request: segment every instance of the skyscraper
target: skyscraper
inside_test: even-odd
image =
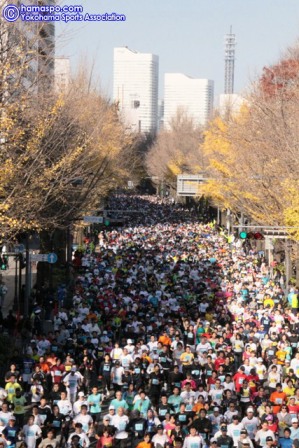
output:
[[[140,53],[125,47],[114,48],[113,98],[113,100],[118,103],[120,113],[124,121],[133,131],[142,132],[155,133],[157,129],[158,113],[158,65],[159,63],[158,56],[148,53]]]
[[[19,83],[17,89],[14,85],[14,98],[19,92],[22,85],[28,93],[49,93],[53,86],[54,76],[55,33],[55,22],[40,21],[24,22],[20,19],[12,24],[4,19],[1,14],[0,21],[0,45],[1,61],[2,65],[9,65],[12,73],[8,75],[8,80],[1,84],[12,84]],[[40,0],[37,5],[42,6],[46,4],[48,6],[55,6],[55,0],[50,0],[45,3],[46,0]],[[28,0],[23,0],[22,5],[28,6],[33,4]],[[3,9],[9,2],[7,0],[2,1]],[[14,0],[10,3],[20,5],[20,2]],[[5,70],[2,75],[6,76],[8,70]]]
[[[70,71],[70,59],[65,57],[55,57],[54,74],[54,81],[55,91],[58,93],[67,91],[69,87],[71,74]]]
[[[176,115],[178,111],[183,111],[189,117],[193,119],[195,125],[205,125],[211,116],[213,108],[214,90],[214,81],[206,79],[198,79],[190,77],[180,73],[166,73],[164,79],[164,128],[169,130],[171,121]]]

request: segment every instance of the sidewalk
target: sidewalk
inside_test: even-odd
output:
[[[7,316],[9,311],[14,308],[15,286],[15,262],[13,257],[9,257],[9,268],[5,271],[1,271],[1,276],[2,280],[8,288],[8,291],[4,299],[4,302],[2,308],[3,317]],[[32,276],[31,287],[33,286],[36,280],[36,264],[32,264]],[[22,271],[22,285],[25,284],[25,268]],[[19,277],[18,279],[18,288],[19,286]],[[18,278],[19,276],[19,269],[18,271]],[[19,290],[18,293],[19,295]]]

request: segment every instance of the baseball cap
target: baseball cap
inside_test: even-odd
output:
[[[161,424],[157,426],[157,430],[159,430],[163,429],[163,424],[162,426]]]
[[[247,409],[247,412],[254,412],[254,409],[250,407]]]
[[[225,425],[221,425],[220,429],[223,430],[227,430],[227,426]]]
[[[266,442],[271,441],[273,441],[273,438],[271,436],[267,436],[266,438]]]
[[[110,405],[109,408],[109,410],[115,410],[115,407],[112,405]]]
[[[292,418],[291,421],[293,423],[297,423],[298,421],[298,419],[296,418]]]
[[[246,429],[242,429],[240,432],[240,434],[247,434],[247,430]]]
[[[16,417],[12,415],[9,419],[10,420],[14,420],[15,422],[16,418]]]
[[[219,407],[214,407],[214,409],[212,409],[216,412],[219,412]]]
[[[80,397],[84,397],[85,396],[84,391],[83,393],[82,391],[78,393],[79,398]]]

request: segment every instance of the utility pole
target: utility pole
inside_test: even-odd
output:
[[[18,262],[19,258],[18,254],[15,254],[15,271],[14,288],[14,302],[13,307],[15,311],[17,310],[18,302]]]
[[[287,240],[286,239],[285,246],[285,267],[286,283],[285,288],[286,292],[288,292],[289,282],[292,275],[292,269],[291,256],[291,252],[292,244]]]
[[[30,287],[31,283],[30,272],[30,263],[29,242],[29,237],[27,233],[26,234],[26,241],[25,245],[26,255],[25,278],[25,284],[24,305],[24,318],[28,317],[29,311],[29,307]]]

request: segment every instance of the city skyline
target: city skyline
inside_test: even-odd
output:
[[[98,23],[57,25],[57,37],[63,33],[63,39],[57,39],[57,56],[63,54],[70,57],[73,71],[78,66],[84,54],[93,68],[93,72],[104,93],[112,97],[113,48],[123,46],[134,48],[143,53],[152,53],[160,56],[159,98],[163,98],[163,81],[164,73],[182,73],[195,78],[213,79],[215,83],[215,92],[216,96],[224,92],[224,37],[230,30],[230,25],[236,37],[235,92],[240,94],[261,71],[264,66],[275,63],[287,47],[293,45],[299,34],[299,3],[295,0],[265,0],[261,3],[257,0],[245,0],[240,4],[239,0],[220,0],[209,2],[205,0],[190,0],[185,4],[177,0],[164,0],[162,4],[156,0],[149,2],[142,0],[103,0],[99,3],[84,0],[84,10],[90,12],[110,12],[125,13],[127,20],[122,23]]]

